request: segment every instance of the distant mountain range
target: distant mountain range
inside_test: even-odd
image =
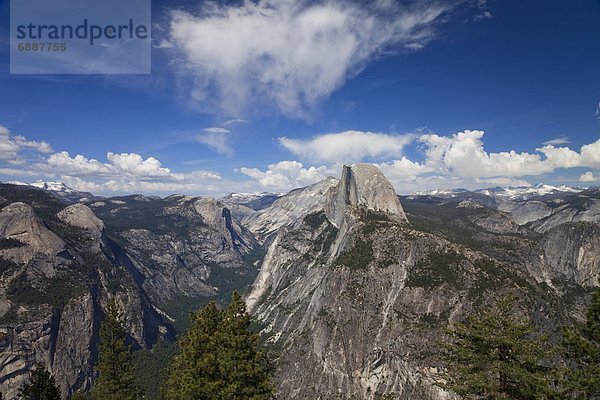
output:
[[[421,192],[417,192],[412,195],[417,196],[453,197],[462,193],[469,192],[484,194],[490,196],[495,196],[507,198],[515,200],[519,199],[524,200],[535,197],[550,195],[559,195],[571,193],[578,193],[584,191],[584,188],[562,185],[557,187],[540,183],[534,186],[504,187],[499,187],[471,190],[464,189],[442,190],[433,190]]]
[[[61,182],[36,180],[38,181],[27,183],[19,181],[15,181],[5,182],[5,184],[21,186],[28,186],[42,189],[49,192],[68,203],[73,203],[82,202],[99,199],[102,196],[97,196],[90,193],[76,190],[69,187],[66,184]]]
[[[454,197],[467,192],[507,198],[515,200],[526,200],[531,198],[552,195],[559,195],[571,193],[579,193],[588,189],[564,185],[558,186],[554,186],[540,183],[533,186],[503,187],[497,187],[471,190],[459,188],[455,189],[441,189],[415,192],[409,195],[410,196]],[[36,187],[51,192],[68,201],[77,202],[85,202],[91,200],[103,198],[101,196],[95,195],[88,192],[79,191],[71,188],[62,182],[37,180],[31,183],[27,183],[19,181],[14,181],[4,182],[7,184]],[[256,211],[269,207],[275,200],[285,195],[281,193],[262,192],[250,193],[237,193],[233,192],[221,198],[225,203],[241,205]],[[595,189],[595,187],[590,187],[589,189]]]

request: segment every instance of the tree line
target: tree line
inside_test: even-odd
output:
[[[558,350],[549,343],[549,337],[538,333],[529,319],[518,317],[515,311],[516,299],[510,295],[501,299],[493,306],[456,325],[448,331],[449,339],[443,346],[442,357],[446,366],[437,385],[469,400],[525,400],[600,399],[600,287],[593,293],[585,324],[577,328],[563,328],[562,344]],[[213,301],[192,315],[189,329],[178,341],[178,349],[170,364],[162,393],[164,400],[269,400],[274,398],[274,387],[265,353],[260,347],[258,334],[250,331],[251,321],[244,302],[238,294],[234,292],[230,305],[220,310]],[[145,397],[135,383],[131,348],[126,343],[126,333],[121,323],[116,303],[110,302],[100,330],[98,377],[90,393],[75,392],[71,399],[114,400],[137,400]],[[60,400],[60,394],[53,376],[40,365],[32,371],[30,379],[20,389],[19,398],[23,400]],[[556,358],[561,352],[565,361],[562,366],[556,367]]]

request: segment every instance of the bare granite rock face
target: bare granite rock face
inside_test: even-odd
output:
[[[264,242],[267,238],[272,237],[277,230],[294,222],[306,215],[317,210],[323,209],[335,191],[339,181],[334,178],[330,177],[307,187],[293,190],[289,193],[279,198],[269,207],[247,217],[242,221],[244,225],[250,229],[255,235],[259,241]]]
[[[589,222],[579,222],[559,225],[546,233],[540,243],[540,257],[534,264],[539,268],[531,272],[541,281],[543,280],[551,284],[556,284],[556,282],[572,282],[585,287],[595,287],[600,285],[600,226]]]
[[[519,225],[524,225],[530,222],[539,220],[548,217],[553,213],[553,209],[543,202],[533,200],[535,201],[507,201],[500,204],[499,209],[510,214],[513,221]]]
[[[18,263],[27,264],[36,257],[43,257],[47,263],[40,270],[48,277],[52,277],[54,272],[48,263],[51,263],[53,258],[65,248],[63,240],[45,226],[42,220],[38,217],[30,206],[24,203],[17,202],[4,207],[0,213],[0,237],[18,240],[26,245],[23,246],[2,250],[2,256]]]
[[[172,329],[149,304],[147,297],[124,267],[117,263],[113,250],[120,249],[116,244],[108,249],[104,225],[88,207],[79,204],[66,207],[50,194],[46,195],[37,189],[1,186],[3,207],[0,213],[0,237],[4,240],[0,255],[2,266],[0,273],[0,390],[6,398],[16,398],[18,390],[36,364],[40,363],[55,376],[65,399],[77,388],[89,389],[92,382],[99,326],[103,311],[110,298],[116,298],[125,319],[125,326],[136,346],[147,347],[153,344],[160,335],[173,339]],[[11,202],[6,198],[26,198],[31,204]]]
[[[415,290],[405,290],[408,270],[424,257],[430,247],[440,245],[431,237],[411,231],[405,223],[406,217],[391,185],[374,167],[359,164],[344,168],[342,179],[329,193],[321,209],[312,208],[293,222],[281,226],[270,245],[259,274],[247,299],[248,308],[265,326],[262,333],[273,348],[280,349],[276,377],[280,397],[291,399],[319,399],[342,398],[373,399],[377,396],[394,393],[404,398],[442,399],[452,397],[434,386],[436,366],[416,364],[409,355],[417,350],[412,335],[407,335],[407,326],[398,322],[399,315],[414,313],[409,319],[419,317],[418,309],[429,303],[427,311],[437,318],[441,313],[457,314],[462,306],[451,302],[449,308],[443,293],[426,301],[414,301]],[[374,241],[371,235],[364,236],[365,218],[374,217],[367,211],[374,211],[375,223],[384,225],[386,236],[376,235],[380,240]],[[347,269],[339,260],[344,252],[358,248],[362,249],[346,260],[357,265]],[[407,235],[418,235],[414,244],[406,241]],[[391,229],[396,231],[399,239],[394,239]],[[370,255],[363,260],[363,251]]]
[[[530,309],[525,311],[547,329],[555,329],[570,311],[553,307],[558,295],[537,286],[536,279],[525,272],[525,264],[520,268],[437,236],[411,227],[391,186],[380,173],[369,166],[355,165],[345,168],[342,179],[328,194],[328,200],[289,221],[274,232],[257,278],[246,299],[249,309],[263,327],[261,333],[277,358],[275,377],[279,397],[287,399],[357,399],[372,400],[386,398],[425,400],[451,399],[455,397],[436,386],[443,364],[439,360],[439,342],[445,327],[463,319],[478,307],[509,291],[524,296]],[[504,213],[476,206],[473,213],[463,213],[464,204],[458,208],[459,224],[474,224],[474,230],[491,236],[507,234],[516,235],[523,230]]]
[[[38,363],[49,367],[52,363],[51,345],[52,341],[52,313],[47,313],[44,319],[19,325],[12,327],[5,327],[1,329],[3,339],[0,344],[0,390],[6,399],[12,399],[17,397],[19,388],[29,374],[34,365]]]
[[[350,166],[344,166],[342,172],[342,176],[334,193],[331,197],[326,207],[326,212],[332,223],[337,227],[341,226],[348,208],[361,209],[385,213],[398,222],[408,222],[397,195],[392,185],[375,166],[367,164],[355,164]]]
[[[119,240],[127,251],[116,255],[119,262],[126,265],[156,307],[171,318],[175,319],[187,314],[189,310],[179,310],[182,299],[188,300],[226,297],[232,280],[253,280],[256,269],[250,256],[260,248],[251,232],[239,223],[223,203],[211,198],[174,195],[162,200],[151,200],[142,204],[137,200],[124,204],[106,205],[97,209],[109,229],[114,229],[113,236]],[[115,230],[114,226],[120,224],[122,219],[138,212],[138,206],[141,212],[150,213],[148,219],[134,220],[126,227]]]
[[[94,353],[99,319],[92,295],[88,293],[81,297],[73,299],[67,303],[60,316],[59,326],[55,344],[54,357],[51,370],[55,375],[62,393],[70,393],[72,388],[85,387],[91,387],[93,372]]]
[[[74,204],[67,207],[58,213],[57,217],[70,225],[78,227],[91,233],[97,241],[99,240],[104,230],[104,224],[93,212],[88,206],[81,204]]]

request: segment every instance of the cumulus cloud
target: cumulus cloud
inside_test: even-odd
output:
[[[173,181],[121,179],[95,180],[71,176],[61,176],[61,180],[68,186],[77,190],[91,192],[97,194],[129,194],[136,193],[169,195],[175,193],[185,194],[212,193],[219,195],[226,193],[235,188],[232,182],[223,182],[217,174],[207,172],[205,176],[198,176],[194,177],[188,176],[183,180],[175,182]]]
[[[24,152],[30,151],[36,153],[48,154],[53,152],[53,150],[47,142],[32,141],[27,139],[21,135],[13,135],[8,128],[0,125],[0,160],[12,163],[13,164],[21,164],[26,161],[22,158]]]
[[[143,159],[141,155],[133,153],[128,153],[116,154],[108,151],[107,158],[111,164],[112,169],[117,173],[121,173],[139,177],[170,177],[174,176],[168,168],[162,167],[160,161],[153,157]]]
[[[534,176],[552,172],[559,168],[586,167],[597,167],[600,163],[600,140],[588,145],[584,145],[579,153],[566,147],[557,147],[549,145],[536,149],[536,153],[518,152],[513,150],[505,152],[489,153],[484,150],[482,138],[485,132],[467,130],[448,137],[439,136],[435,134],[423,135],[419,140],[427,146],[426,157],[426,164],[437,169],[442,172],[449,172],[458,176],[483,178],[498,177],[513,177]]]
[[[233,156],[234,150],[230,142],[230,130],[220,127],[212,127],[210,128],[205,128],[201,134],[197,135],[195,139],[200,143],[205,145],[215,152],[219,154],[229,156]]]
[[[484,147],[484,131],[468,130],[444,137],[433,133],[421,135],[417,140],[423,153],[423,160],[416,161],[403,156],[386,161],[374,163],[392,182],[399,192],[405,193],[415,190],[464,187],[470,189],[493,186],[526,186],[530,184],[526,178],[548,174],[560,169],[588,167],[595,169],[600,168],[600,140],[583,146],[578,151],[565,147],[559,147],[549,144],[536,149],[532,152],[518,152],[513,150],[498,152],[487,152]],[[381,159],[401,153],[403,146],[413,137],[359,132],[343,132],[339,134],[326,134],[304,141],[281,138],[280,143],[303,160],[324,162],[324,167],[306,167],[298,162],[285,161],[284,166],[295,166],[292,171],[324,171],[320,174],[305,174],[301,185],[313,183],[325,174],[338,175],[341,163],[350,163],[368,157]],[[264,187],[272,186],[292,188],[301,184],[292,178],[298,175],[286,170],[279,170],[279,164],[272,164],[265,172],[254,169],[242,169],[242,172]],[[582,175],[582,179],[590,179],[591,173]],[[352,140],[355,133],[358,140]]]
[[[138,178],[146,178],[159,177],[176,179],[176,174],[172,174],[168,168],[164,168],[158,160],[152,157],[145,159],[140,155],[135,153],[127,153],[117,154],[110,152],[107,153],[107,157],[108,163],[103,163],[94,159],[89,159],[82,155],[78,155],[71,157],[68,152],[63,151],[51,155],[47,160],[45,164],[37,164],[38,169],[50,171],[56,171],[66,175],[79,176],[93,175],[98,176],[126,176]]]
[[[382,158],[399,157],[402,153],[405,146],[415,139],[415,135],[391,135],[379,133],[356,131],[347,131],[339,133],[333,133],[317,136],[309,140],[292,139],[285,137],[278,138],[279,143],[285,148],[297,156],[310,161],[321,162],[344,162],[348,163],[360,161],[366,158]]]
[[[303,164],[297,161],[283,161],[269,165],[265,171],[255,168],[242,167],[239,171],[243,174],[251,178],[264,188],[277,191],[286,191],[291,189],[310,185],[331,175],[337,175],[339,171],[323,166],[305,168]]]
[[[164,167],[156,157],[145,157],[136,153],[121,153],[107,152],[105,161],[101,161],[79,154],[72,156],[66,151],[54,152],[48,143],[27,140],[24,136],[14,136],[6,127],[0,126],[0,175],[8,177],[26,177],[29,182],[32,178],[60,180],[75,189],[89,191],[99,194],[134,193],[159,194],[184,193],[212,193],[222,194],[236,188],[243,189],[243,183],[228,181],[224,179],[216,172],[201,170],[185,172],[173,172],[170,168]],[[207,129],[207,133],[218,133],[218,129]],[[19,164],[19,168],[10,165]],[[21,156],[29,156],[23,160]]]
[[[94,159],[89,159],[81,155],[76,155],[75,157],[71,157],[68,152],[65,151],[53,154],[48,159],[45,165],[43,164],[37,164],[42,169],[46,169],[50,171],[59,171],[65,174],[80,176],[87,175],[106,175],[111,173],[111,168],[108,166]]]
[[[153,157],[144,158],[140,155],[135,153],[119,153],[108,152],[106,156],[107,162],[103,162],[80,155],[71,156],[68,152],[63,151],[52,154],[43,162],[37,163],[22,171],[16,170],[2,170],[0,173],[13,176],[34,176],[61,180],[74,189],[103,194],[128,193],[164,194],[177,193],[208,193],[212,191],[223,193],[227,191],[220,175],[211,171],[194,171],[183,173],[176,173],[167,168],[162,166],[159,160]]]
[[[598,180],[593,174],[591,171],[588,171],[580,176],[579,181],[585,183],[594,182]]]
[[[355,2],[344,0],[333,0],[316,2],[308,0],[259,0],[219,4],[215,2],[206,3],[200,12],[194,13],[178,9],[171,12],[167,38],[175,50],[179,76],[185,80],[192,101],[204,107],[216,107],[231,115],[239,115],[247,110],[248,106],[260,100],[262,107],[270,107],[289,116],[302,117],[320,101],[361,71],[369,61],[391,50],[400,48],[419,49],[427,45],[435,36],[435,28],[441,17],[451,7],[448,2],[416,2],[400,4],[390,1]]]

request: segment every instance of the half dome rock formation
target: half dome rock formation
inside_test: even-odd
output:
[[[381,172],[379,169],[372,165],[366,164],[354,164],[350,166],[343,166],[342,175],[335,194],[332,198],[328,208],[327,213],[332,223],[338,227],[341,226],[348,208],[387,213],[388,217],[398,222],[408,222],[408,221],[394,188]]]
[[[408,220],[392,185],[376,167],[368,164],[355,164],[350,166],[343,166],[341,180],[329,177],[308,187],[294,190],[278,199],[268,208],[261,211],[245,221],[258,238],[262,239],[268,250],[252,290],[247,296],[246,301],[251,312],[270,287],[278,286],[281,275],[280,266],[288,261],[285,251],[286,236],[291,232],[305,229],[307,218],[317,227],[318,234],[304,243],[308,248],[314,240],[321,241],[326,237],[327,249],[323,249],[321,256],[332,262],[346,247],[351,246],[353,231],[361,226],[360,220],[370,212],[381,213],[380,217],[391,223],[407,224]],[[297,250],[301,249],[300,243],[293,243]]]

